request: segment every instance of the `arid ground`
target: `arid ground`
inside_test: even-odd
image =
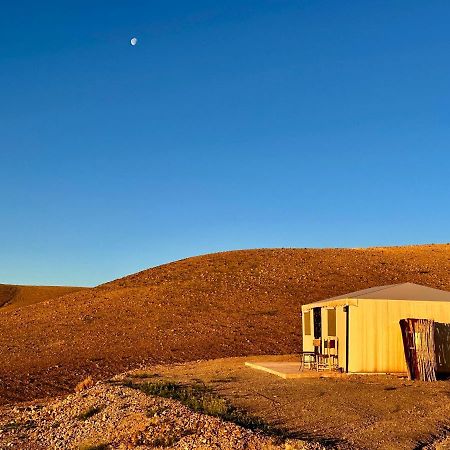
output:
[[[401,247],[356,249],[268,249],[227,252],[190,258],[140,272],[91,289],[82,290],[36,303],[7,310],[0,309],[0,345],[2,360],[0,368],[0,400],[2,404],[51,396],[71,391],[76,383],[89,374],[97,378],[107,377],[143,364],[168,363],[246,355],[295,353],[301,348],[299,308],[305,303],[372,286],[410,281],[450,291],[450,244]]]
[[[428,445],[433,448],[433,444],[441,441],[450,434],[450,380],[433,383],[417,382],[394,376],[347,376],[336,378],[307,378],[287,380],[243,366],[245,361],[294,360],[295,356],[288,356],[233,358],[187,363],[176,365],[151,367],[133,372],[139,382],[146,382],[145,375],[186,383],[204,383],[236,405],[271,424],[287,430],[299,439],[320,443],[330,448],[353,449],[386,449],[393,450],[423,448]],[[450,449],[450,439],[447,443]]]
[[[297,450],[320,450],[329,449],[352,450],[404,450],[415,449],[442,450],[450,448],[450,423],[449,380],[432,383],[410,381],[405,378],[392,376],[346,375],[336,378],[307,378],[286,380],[245,366],[244,361],[295,360],[295,355],[229,358],[167,365],[153,365],[119,375],[106,382],[100,382],[92,387],[64,398],[0,408],[0,446],[38,450],[50,448],[61,449],[148,449]],[[196,385],[208,403],[208,414],[192,410],[193,402],[189,408],[181,401],[161,396],[160,386],[177,386],[187,390]],[[232,405],[247,414],[246,426],[242,426],[242,415],[232,415],[225,421],[223,405]],[[214,401],[208,400],[211,391]]]

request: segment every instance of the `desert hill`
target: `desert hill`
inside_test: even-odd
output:
[[[0,311],[10,311],[20,307],[26,306],[55,298],[70,293],[84,289],[79,287],[53,286],[34,286],[14,285],[0,284]]]
[[[0,313],[0,345],[3,363],[0,368],[0,398],[3,402],[48,395],[69,389],[88,373],[98,376],[105,376],[147,362],[172,362],[266,353],[292,353],[300,349],[300,306],[305,303],[376,285],[405,282],[414,282],[450,291],[450,244],[438,245],[359,249],[268,249],[233,251],[190,258],[143,271],[94,288],[73,293],[13,311]]]

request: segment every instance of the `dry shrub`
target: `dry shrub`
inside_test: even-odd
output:
[[[77,384],[74,391],[78,393],[90,388],[94,385],[94,382],[91,376],[89,376]]]
[[[91,407],[87,409],[80,413],[77,417],[80,420],[86,420],[100,412],[102,408],[98,406],[96,407]]]
[[[78,449],[79,450],[107,450],[109,447],[110,446],[106,443],[93,443],[87,442],[89,443],[83,443],[79,444]]]

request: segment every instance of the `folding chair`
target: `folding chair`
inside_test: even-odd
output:
[[[338,341],[337,337],[330,337],[324,340],[324,349],[325,351],[323,357],[324,361],[324,365],[326,365],[329,370],[336,370],[338,367]]]

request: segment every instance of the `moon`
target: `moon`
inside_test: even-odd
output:
[[[130,40],[131,45],[134,46],[137,44],[137,39],[138,38],[134,37]]]

